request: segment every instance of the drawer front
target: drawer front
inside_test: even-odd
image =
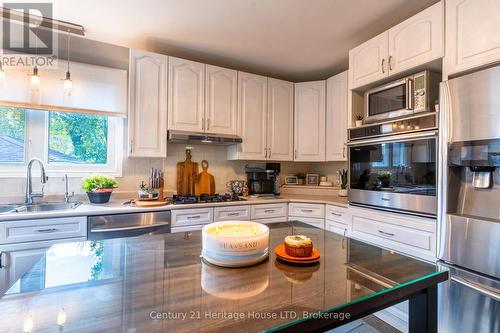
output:
[[[324,219],[316,218],[296,217],[289,216],[289,220],[292,221],[297,221],[305,223],[313,226],[319,228],[324,229],[325,227],[325,221]]]
[[[380,239],[403,244],[428,251],[432,250],[431,243],[433,238],[431,234],[417,230],[402,227],[377,221],[355,216],[353,216],[352,227],[353,234],[358,233],[372,236]]]
[[[325,229],[328,231],[336,233],[344,236],[348,236],[349,235],[348,228],[347,224],[340,223],[328,220],[326,220],[325,223]]]
[[[348,208],[341,207],[332,205],[326,205],[325,219],[329,220],[341,223],[348,224],[350,219],[349,215]]]
[[[249,204],[244,206],[239,206],[217,207],[214,208],[214,220],[217,221],[240,220],[250,220],[250,208]]]
[[[87,237],[87,217],[71,217],[69,218],[39,219],[33,220],[24,220],[0,223],[0,244],[9,244],[25,242],[29,242],[50,240],[70,238],[81,237]]]
[[[185,209],[173,210],[171,211],[172,223],[172,227],[186,226],[191,225],[198,225],[212,223],[213,221],[213,212],[214,212],[213,208],[202,208],[198,209]]]
[[[300,217],[314,218],[318,218],[325,219],[325,205],[321,204],[294,203],[289,203],[289,216]]]
[[[251,220],[257,219],[276,218],[286,218],[287,214],[287,206],[286,202],[281,204],[268,204],[252,205],[251,210]]]

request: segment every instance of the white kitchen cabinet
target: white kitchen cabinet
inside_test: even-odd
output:
[[[294,217],[289,216],[289,220],[292,221],[296,221],[304,223],[318,228],[323,229],[325,228],[325,220],[320,218],[303,217],[299,217],[293,216]]]
[[[328,79],[326,83],[327,94],[326,99],[326,153],[325,157],[326,161],[347,161],[347,150],[346,146],[347,140],[347,131],[349,119],[348,114],[348,71],[345,71]]]
[[[195,132],[203,132],[205,124],[205,64],[169,56],[168,77],[168,129]]]
[[[175,209],[171,211],[172,228],[177,227],[208,224],[213,222],[214,218],[213,219],[214,209],[212,208],[194,208],[192,209]]]
[[[204,132],[214,134],[218,134],[237,135],[237,71],[225,68],[210,65],[206,65],[205,101],[205,116],[204,114],[205,123],[201,125],[204,127]]]
[[[264,224],[265,223],[272,219],[278,219],[282,221],[286,221],[287,217],[287,213],[288,203],[279,203],[277,204],[259,204],[251,206],[251,219],[256,220],[263,219]],[[275,220],[272,221],[275,222]]]
[[[342,207],[334,205],[326,205],[325,212],[325,218],[329,221],[331,221],[350,226],[351,222],[351,217],[349,213],[350,208],[346,207]]]
[[[268,115],[267,138],[267,159],[285,161],[289,161],[293,160],[293,143],[294,122],[293,115],[294,85],[290,82],[269,78],[268,81]]]
[[[348,225],[346,224],[341,223],[329,220],[325,220],[325,230],[339,234],[345,236],[349,236],[349,232]]]
[[[349,212],[352,218],[351,237],[374,244],[381,247],[397,251],[429,261],[436,261],[436,219],[426,218],[374,210],[366,208],[350,207]]]
[[[289,217],[305,217],[325,219],[325,204],[299,203],[289,203]]]
[[[354,89],[387,77],[388,75],[388,67],[387,63],[388,59],[388,35],[386,31],[349,51],[349,88]]]
[[[251,210],[250,205],[240,205],[242,206],[237,206],[215,207],[214,210],[214,221],[216,222],[220,221],[237,220],[249,220],[251,215]]]
[[[139,50],[131,49],[130,54],[129,95],[129,112],[128,125],[129,147],[129,156],[136,157],[166,157],[167,122],[167,83],[168,57],[163,55],[143,51]]]
[[[444,56],[444,22],[443,3],[439,2],[395,26],[388,31],[388,43],[389,51],[388,66],[390,75],[399,73],[440,58]]]
[[[294,161],[325,161],[325,138],[326,96],[326,81],[314,81],[312,82],[295,83],[295,90],[294,127]]]
[[[76,238],[79,237],[85,239],[87,235],[87,217],[78,217],[52,218],[14,221],[0,222],[0,245],[7,244],[33,242],[37,242],[49,240]]]
[[[444,64],[444,70],[446,75],[454,74],[500,61],[500,34],[497,32],[500,25],[500,1],[496,0],[446,0],[446,54]]]
[[[242,143],[228,147],[228,159],[259,160],[265,160],[267,156],[267,110],[267,77],[243,72],[238,72],[238,134],[242,139]]]

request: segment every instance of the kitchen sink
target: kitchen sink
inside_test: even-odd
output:
[[[42,212],[51,211],[66,210],[70,210],[74,209],[80,205],[80,203],[76,203],[74,202],[72,203],[44,203],[29,205],[25,205],[18,208],[17,207],[17,212],[21,213],[26,212]]]
[[[9,213],[16,212],[19,207],[21,207],[21,205],[11,204],[2,204],[4,205],[0,205],[0,213]]]
[[[70,210],[74,209],[82,203],[75,202],[69,203],[59,202],[61,203],[40,203],[28,205],[22,204],[12,204],[0,205],[0,213],[17,213],[38,212],[56,211],[63,210]]]

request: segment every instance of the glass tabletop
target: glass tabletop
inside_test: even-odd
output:
[[[437,266],[298,222],[270,223],[270,258],[261,264],[245,268],[222,268],[200,261],[201,243],[201,231],[193,232],[58,244],[46,249],[14,250],[9,253],[10,265],[0,276],[0,311],[8,320],[1,323],[0,332],[22,332],[25,325],[33,328],[33,332],[52,332],[56,330],[68,332],[212,332],[228,329],[239,332],[274,331],[322,313],[330,312],[351,303],[362,302],[367,299],[442,273]],[[306,234],[321,253],[320,263],[312,266],[291,266],[277,260],[273,250],[289,234]]]

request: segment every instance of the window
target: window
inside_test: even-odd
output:
[[[48,159],[49,163],[102,164],[107,164],[108,130],[108,117],[93,115],[87,115],[59,112],[50,112],[49,117],[49,144]]]
[[[22,109],[7,107],[0,107],[0,163],[23,163],[25,156],[25,113]]]
[[[57,175],[66,173],[71,176],[79,177],[94,173],[102,173],[117,176],[121,176],[121,166],[123,134],[123,119],[98,115],[25,109],[0,106],[0,177],[15,176],[24,176],[26,171],[26,164],[33,158],[41,159],[44,163],[48,174]]]

